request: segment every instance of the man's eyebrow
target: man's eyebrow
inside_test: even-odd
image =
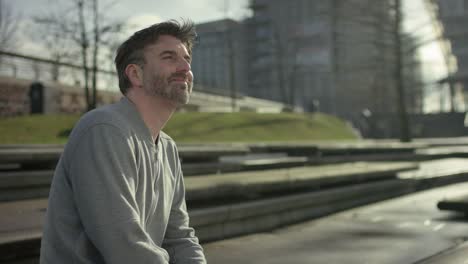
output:
[[[177,52],[176,51],[168,50],[164,50],[166,51],[162,51],[159,56],[169,55],[176,56],[177,54]],[[190,61],[193,58],[189,55],[184,55],[183,57],[188,60]]]
[[[177,52],[176,52],[172,50],[166,50],[162,52],[158,55],[160,56],[169,55],[177,55]],[[190,59],[193,57],[188,54],[183,56],[185,57],[183,58]]]
[[[162,52],[161,51],[160,56],[169,55],[176,55],[178,54],[174,51],[166,50]]]

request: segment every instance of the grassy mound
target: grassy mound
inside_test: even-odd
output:
[[[351,129],[341,120],[335,117],[319,113],[311,114],[298,114],[292,113],[270,114],[246,113],[194,113],[176,113],[170,121],[164,130],[179,143],[229,142],[239,142],[310,141],[335,140],[351,140],[356,138]],[[79,117],[78,115],[33,115],[27,116],[0,119],[0,144],[42,144],[65,143],[69,133]]]

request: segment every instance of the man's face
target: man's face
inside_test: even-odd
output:
[[[146,63],[143,68],[143,87],[146,93],[151,96],[158,96],[170,100],[178,106],[187,104],[193,87],[193,74],[191,71],[191,58],[184,44],[178,39],[172,36],[164,35],[159,37],[157,43],[147,47],[144,51]]]

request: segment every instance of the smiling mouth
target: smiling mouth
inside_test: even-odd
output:
[[[182,79],[172,79],[174,80],[170,80],[170,82],[176,82],[183,83],[181,82],[185,83],[188,83],[188,80]]]
[[[189,86],[187,82],[188,81],[173,81],[169,82],[174,84],[174,86],[172,87],[177,88],[183,90],[187,90]]]

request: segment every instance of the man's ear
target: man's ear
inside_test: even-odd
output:
[[[143,85],[143,72],[141,67],[136,64],[129,64],[125,69],[125,73],[130,81],[133,87],[142,87]]]

